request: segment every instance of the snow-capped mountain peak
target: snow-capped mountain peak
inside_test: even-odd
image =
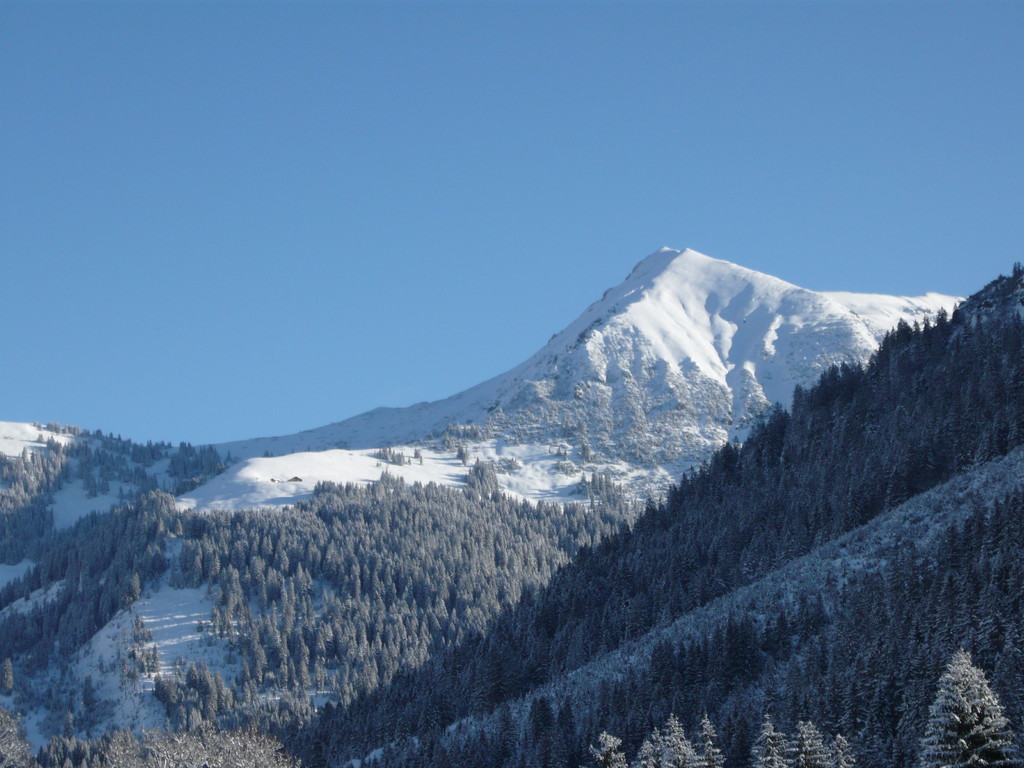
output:
[[[624,332],[640,340],[656,358],[680,367],[696,366],[704,375],[727,387],[729,373],[743,368],[739,357],[771,358],[778,330],[785,322],[796,328],[846,317],[850,312],[825,295],[814,293],[775,278],[689,249],[682,251],[662,248],[639,263],[627,279],[586,311],[580,319],[555,339],[555,344],[584,324],[581,334],[601,333],[601,341]],[[871,336],[855,323],[850,327],[860,346],[873,347]],[[775,399],[785,402],[788,392]]]
[[[959,299],[936,294],[914,297],[815,292],[753,270],[694,251],[663,247],[641,260],[622,283],[608,291],[534,355],[510,371],[446,399],[402,408],[380,408],[335,424],[285,437],[242,441],[219,446],[223,454],[244,459],[337,449],[367,455],[380,446],[422,446],[454,455],[455,444],[471,446],[473,456],[521,466],[505,478],[518,492],[546,498],[565,494],[578,483],[579,472],[608,471],[640,492],[656,491],[687,468],[698,463],[731,436],[742,438],[753,421],[774,403],[788,404],[795,386],[811,384],[830,364],[867,361],[885,332],[903,318],[911,321],[952,308]],[[559,458],[525,481],[522,457],[554,454]],[[337,467],[362,465],[366,458],[338,456]],[[188,501],[201,506],[204,500],[196,496]],[[439,459],[446,474],[451,464]]]

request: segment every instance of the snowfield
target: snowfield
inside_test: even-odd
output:
[[[407,482],[437,483],[453,486],[464,485],[467,469],[455,456],[428,450],[423,450],[423,464],[414,459],[409,464],[398,466],[374,457],[371,451],[352,451],[336,449],[317,452],[301,452],[278,457],[251,458],[240,462],[206,484],[178,498],[179,509],[228,510],[283,507],[310,498],[317,483],[323,481],[366,484],[379,480],[383,472],[402,477]],[[408,447],[395,449],[403,452],[411,459],[414,449]]]
[[[384,473],[401,478],[408,483],[434,483],[451,487],[464,487],[470,467],[477,459],[496,463],[498,481],[504,492],[518,498],[559,502],[582,501],[577,489],[584,472],[576,462],[559,454],[557,446],[528,444],[510,445],[500,439],[467,444],[469,463],[464,465],[455,452],[416,446],[398,446],[391,449],[406,456],[406,463],[400,465],[378,458],[373,450],[348,450],[338,449],[247,459],[232,465],[227,471],[177,500],[178,509],[203,511],[282,508],[310,498],[318,482],[369,484],[378,480]],[[590,465],[587,471],[607,471],[628,482],[631,476],[629,466],[620,462],[616,465]],[[422,461],[413,457],[416,450],[420,451]]]
[[[866,326],[879,343],[887,332],[894,328],[901,319],[911,323],[934,317],[941,309],[952,312],[951,297],[931,292],[919,297],[892,296],[873,294],[861,294],[845,292],[826,292],[822,295],[829,297],[854,313]],[[960,302],[956,298],[953,303]]]
[[[79,519],[93,512],[106,512],[119,502],[117,491],[122,485],[115,482],[110,493],[89,497],[81,480],[76,480],[66,484],[63,488],[54,494],[53,512],[54,526],[58,530],[70,527]],[[126,487],[125,492],[129,493],[131,489]]]
[[[77,439],[70,435],[56,433],[33,424],[13,422],[0,422],[0,455],[11,457],[19,457],[26,448],[31,451],[40,450],[45,450],[47,442],[52,439],[63,445],[68,445]]]

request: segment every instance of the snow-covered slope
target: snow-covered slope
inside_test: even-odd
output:
[[[1009,276],[1001,276],[994,280],[963,302],[959,309],[966,317],[973,318],[974,322],[985,322],[997,318],[1024,318],[1024,268],[1018,262]]]
[[[323,481],[366,484],[379,480],[384,472],[410,483],[434,483],[459,488],[466,484],[470,466],[478,460],[494,463],[499,484],[507,494],[536,501],[570,502],[583,500],[580,482],[584,469],[578,464],[564,457],[565,446],[526,444],[512,445],[503,440],[487,440],[466,445],[467,457],[465,463],[453,449],[398,446],[391,449],[407,458],[400,464],[380,458],[375,450],[333,449],[240,460],[212,480],[178,499],[178,509],[231,510],[285,507],[310,498],[317,483]],[[619,478],[627,481],[646,478],[648,473],[621,462],[615,465],[602,464],[603,469],[613,468]]]
[[[823,295],[846,307],[861,321],[878,342],[903,319],[909,323],[920,322],[927,318],[933,318],[942,309],[952,312],[954,306],[960,299],[930,292],[918,297],[891,296],[876,294],[861,294],[845,292],[824,292]]]
[[[185,665],[202,663],[231,680],[240,670],[228,642],[211,632],[210,625],[214,604],[206,588],[174,588],[166,575],[130,607],[121,610],[76,651],[65,670],[49,669],[38,673],[37,685],[78,692],[88,686],[94,700],[92,713],[101,732],[109,728],[158,729],[166,726],[166,714],[163,706],[153,695],[157,675],[172,679],[183,672]],[[23,720],[29,740],[35,748],[43,747],[62,727],[61,715],[36,702],[24,712]],[[29,601],[19,600],[0,612],[0,616],[14,612],[26,613],[61,589],[64,582],[59,581],[46,590],[38,590]]]
[[[335,424],[289,436],[241,441],[218,446],[223,454],[242,459],[338,449],[367,450],[383,446],[425,444],[453,455],[454,444],[474,446],[498,445],[497,455],[513,446],[533,446],[536,452],[554,447],[582,471],[607,471],[641,491],[655,491],[690,466],[697,464],[730,437],[743,437],[753,420],[776,401],[787,405],[795,385],[808,385],[830,364],[866,361],[888,329],[902,317],[912,321],[953,307],[959,299],[932,293],[919,297],[812,292],[767,275],[692,251],[663,248],[640,262],[623,283],[609,291],[530,359],[508,372],[447,399],[403,408],[380,408]],[[330,477],[318,475],[326,459],[291,465],[296,476],[346,481],[362,479],[365,471],[348,472],[352,462],[337,460],[338,472]],[[541,473],[538,492],[566,496],[576,479]],[[244,483],[240,493],[253,499],[264,493]],[[235,476],[260,474],[257,468],[244,467]],[[445,469],[435,479],[444,482]]]
[[[175,675],[177,664],[204,663],[229,679],[239,672],[227,643],[202,627],[209,625],[214,604],[205,588],[173,588],[165,577],[153,592],[145,595],[129,608],[121,610],[76,653],[71,674],[80,681],[90,678],[97,699],[106,703],[106,725],[135,730],[160,728],[166,725],[166,714],[162,705],[153,695],[157,674],[171,680]],[[146,669],[139,659],[146,652],[152,654],[156,665]]]
[[[359,451],[335,449],[318,452],[302,452],[275,457],[262,457],[243,460],[206,484],[178,499],[178,508],[220,509],[229,510],[278,507],[292,504],[311,497],[316,484],[322,481],[368,483],[378,480],[384,471],[401,477],[408,482],[436,482],[449,486],[464,484],[467,470],[455,456],[429,451],[423,452],[423,461],[396,465],[382,461],[369,450]],[[410,448],[407,455],[413,456]]]
[[[53,440],[62,445],[67,445],[73,442],[76,438],[71,435],[58,432],[36,424],[13,422],[0,422],[0,455],[11,457],[21,456],[25,448],[31,451],[44,450],[49,440]]]

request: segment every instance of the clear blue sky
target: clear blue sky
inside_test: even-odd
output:
[[[1,3],[0,15],[0,420],[58,420],[144,439],[205,442],[290,432],[334,421],[378,405],[401,405],[451,394],[521,362],[658,246],[689,247],[814,288],[896,293],[971,293],[1024,255],[1024,3],[720,3]]]

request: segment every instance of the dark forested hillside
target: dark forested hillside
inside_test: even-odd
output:
[[[38,672],[61,654],[78,648],[121,608],[138,597],[141,584],[157,577],[166,570],[167,564],[163,552],[163,538],[167,524],[175,525],[173,498],[159,492],[150,492],[135,505],[102,515],[92,515],[80,521],[74,529],[53,534],[46,539],[48,550],[39,552],[37,564],[24,577],[0,589],[0,608],[10,606],[15,600],[27,598],[39,590],[48,590],[47,598],[37,600],[35,609],[7,611],[0,615],[0,658],[17,658],[19,671]]]
[[[145,592],[197,588],[208,597],[213,613],[196,628],[209,647],[223,648],[224,664],[215,669],[200,660],[163,658],[140,616],[122,654],[120,696],[150,697],[162,720],[177,728],[258,723],[271,728],[310,714],[309,693],[346,701],[388,682],[399,667],[410,667],[484,629],[494,615],[518,601],[524,589],[536,589],[580,548],[610,534],[630,520],[632,507],[605,477],[586,481],[591,503],[563,506],[517,500],[497,492],[493,467],[482,463],[469,469],[465,489],[407,484],[386,474],[370,486],[320,484],[310,501],[283,511],[204,514],[178,511],[170,494],[152,490],[108,513],[89,515],[68,529],[43,533],[31,549],[35,567],[0,591],[0,659],[12,662],[14,698],[24,707],[46,707],[65,735],[102,729],[116,702],[102,700],[67,661],[122,610],[128,610]],[[35,483],[35,509],[46,511],[46,488],[58,489],[68,465],[81,466],[96,454],[54,446],[14,465],[14,479],[38,465],[53,470]],[[194,478],[205,469],[207,451],[182,448],[169,459],[175,477]],[[139,691],[139,679],[154,679],[153,692]]]
[[[56,493],[76,484],[87,500],[96,499],[95,510],[105,512],[115,504],[126,504],[142,494],[159,488],[180,495],[224,470],[224,464],[216,450],[208,446],[198,449],[187,443],[174,447],[167,443],[136,443],[119,437],[58,424],[49,424],[38,429],[69,440],[60,443],[52,437],[44,444],[13,458],[0,454],[0,562],[16,562],[27,555],[34,560],[53,547],[46,539],[54,530],[53,507]],[[167,462],[164,471],[156,472],[156,463]]]
[[[480,492],[479,477],[487,474],[478,466],[467,490],[405,483],[386,474],[371,486],[319,484],[312,500],[284,513],[257,512],[187,517],[178,582],[187,585],[215,584],[214,631],[240,651],[242,669],[236,681],[240,697],[255,705],[265,690],[332,692],[342,703],[388,682],[399,668],[415,667],[433,653],[462,642],[469,633],[482,631],[498,611],[517,602],[523,590],[540,586],[583,545],[589,545],[618,528],[628,517],[628,505],[610,488],[601,504],[560,506],[516,500],[494,491]],[[184,700],[174,682],[164,693],[173,710]]]
[[[420,734],[418,740],[399,739],[384,751],[383,766],[475,765],[585,765],[588,748],[604,729],[622,736],[627,754],[637,754],[642,737],[673,713],[692,735],[706,714],[719,726],[719,739],[727,766],[751,765],[752,746],[766,711],[789,733],[810,717],[829,731],[845,733],[861,766],[916,766],[935,686],[944,663],[960,648],[968,649],[988,675],[1014,726],[1024,722],[1024,612],[1020,597],[1024,588],[1024,485],[1017,481],[1016,490],[990,504],[975,503],[981,496],[970,491],[947,504],[909,504],[905,517],[920,518],[928,510],[936,516],[901,535],[898,526],[875,532],[867,549],[849,537],[816,560],[804,559],[766,583],[755,583],[741,598],[723,603],[697,621],[665,627],[631,652],[640,659],[627,664],[621,654],[588,667],[586,683],[564,679],[511,707],[503,704],[489,717],[449,731]],[[1024,455],[1018,451],[1005,472],[1020,477]],[[834,558],[848,548],[856,552],[838,568]],[[921,526],[937,525],[931,536],[921,536]],[[871,567],[857,562],[870,552]]]
[[[391,687],[353,705],[325,712],[316,737],[332,759],[357,756],[407,734],[429,734],[429,725],[485,713],[667,621],[748,583],[929,488],[1024,442],[1024,330],[1017,312],[1023,274],[1018,267],[1011,277],[995,281],[952,317],[913,327],[903,324],[889,334],[868,366],[832,368],[811,389],[796,391],[791,411],[775,409],[742,446],[728,444],[702,469],[682,479],[660,506],[651,505],[633,528],[581,553],[573,563],[558,572],[544,591],[521,602],[487,633],[421,669],[399,677]],[[741,623],[731,633],[684,652],[698,655],[678,660],[679,649],[663,649],[664,658],[678,659],[675,688],[667,700],[717,710],[734,679],[757,678],[766,645],[806,658],[823,617],[810,610],[801,629],[761,627],[762,636]],[[878,675],[862,683],[879,698],[862,710],[892,729],[904,714],[891,711],[894,695],[877,689],[881,682],[899,683],[879,660]],[[971,638],[953,639],[955,604],[949,599],[917,625],[927,645],[941,632],[947,643],[972,643]],[[624,719],[629,700],[643,700],[649,680],[620,690],[602,710]],[[1022,565],[1009,548],[994,590],[1016,583]],[[851,640],[874,647],[885,639],[848,625]],[[904,766],[908,758],[887,735],[880,748]],[[848,642],[839,634],[814,651],[828,658],[840,651],[830,643]],[[703,689],[698,705],[681,690],[695,684]],[[824,693],[814,700],[811,686],[800,695],[823,706]],[[854,667],[839,665],[834,674],[854,674]],[[1005,624],[992,642],[1002,648]],[[1010,605],[1011,618],[1020,614],[1019,601]],[[904,596],[892,592],[884,599],[899,602]],[[509,761],[524,759],[524,753],[512,751]],[[725,725],[728,734],[750,733]],[[733,755],[743,753],[742,744],[732,745]]]

